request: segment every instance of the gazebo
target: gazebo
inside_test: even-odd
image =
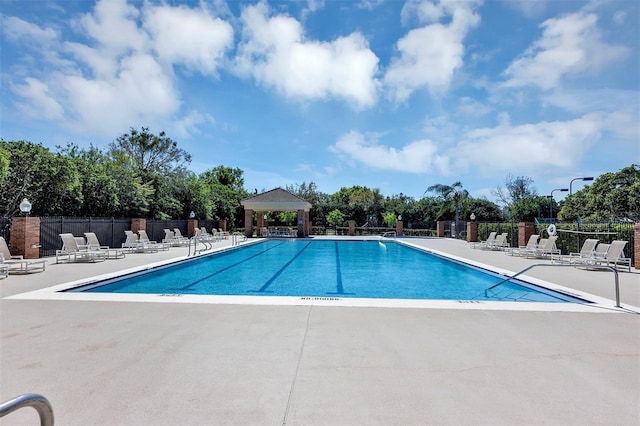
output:
[[[311,226],[309,218],[309,213],[312,206],[308,201],[298,197],[283,189],[276,188],[269,191],[241,200],[241,204],[245,210],[245,235],[250,238],[253,234],[253,212],[257,212],[257,228],[260,229],[265,226],[263,216],[265,211],[293,211],[297,212],[297,233],[298,237],[304,237],[309,235],[311,230]]]

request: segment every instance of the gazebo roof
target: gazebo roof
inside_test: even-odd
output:
[[[244,199],[240,201],[241,205],[246,209],[250,209],[256,211],[295,211],[300,210],[309,211],[312,206],[308,201],[296,196],[281,188],[276,188],[269,191]]]

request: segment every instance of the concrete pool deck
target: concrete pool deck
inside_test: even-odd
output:
[[[637,269],[619,274],[621,302],[627,313],[602,308],[588,312],[468,309],[349,308],[324,305],[290,306],[13,299],[9,297],[71,281],[186,255],[186,248],[173,248],[166,253],[129,255],[124,259],[91,264],[49,264],[44,274],[12,275],[0,283],[0,402],[28,392],[40,393],[52,402],[57,425],[181,425],[244,424],[261,425],[515,424],[640,424],[640,274]],[[613,273],[569,268],[538,268],[526,275],[612,300],[614,296]],[[413,244],[515,272],[540,261],[469,248],[465,242],[446,239],[409,239]],[[0,424],[37,424],[37,413],[26,407],[1,419]]]

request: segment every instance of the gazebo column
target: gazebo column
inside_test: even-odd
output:
[[[251,209],[245,209],[245,218],[244,222],[245,228],[245,236],[247,236],[247,238],[251,238],[253,234],[253,210]]]
[[[309,236],[311,233],[311,232],[310,211],[304,211],[304,227],[305,231],[304,233],[305,237]]]
[[[298,237],[304,237],[305,235],[305,225],[304,210],[297,210],[297,223],[298,227],[297,234]]]
[[[266,226],[264,219],[264,212],[262,211],[256,211],[257,221],[257,230],[256,234],[257,236],[261,236],[261,232],[263,227],[267,227]]]

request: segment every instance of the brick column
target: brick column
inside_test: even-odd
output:
[[[11,220],[9,248],[12,255],[21,255],[26,259],[34,259],[39,258],[40,228],[40,217],[27,217],[15,216]]]
[[[133,218],[135,219],[131,219],[131,231],[135,233],[136,233],[140,230],[142,230],[146,231],[146,219],[142,218]]]
[[[309,236],[311,233],[311,229],[310,212],[308,211],[304,211],[304,215],[305,233],[305,237]]]
[[[262,211],[256,211],[256,215],[257,225],[256,224],[257,230],[257,235],[260,236],[260,233],[263,227],[268,227],[268,223],[264,218],[264,212]]]
[[[218,224],[219,229],[223,231],[223,232],[227,231],[227,221],[225,220],[220,220],[219,219]]]
[[[445,225],[443,221],[437,221],[437,230],[436,228],[437,237],[444,237],[445,235]]]
[[[197,227],[198,229],[198,219],[188,219],[187,222],[187,237],[191,237],[195,236],[196,232]]]
[[[635,223],[634,228],[634,261],[633,265],[635,269],[640,269],[640,223]]]
[[[467,222],[467,242],[477,242],[478,240],[478,223],[474,221],[470,222]]]
[[[305,210],[297,210],[297,236],[300,237],[304,237],[305,232],[304,211]]]
[[[245,216],[244,221],[245,235],[249,238],[251,238],[253,234],[253,210],[249,209],[245,209]]]
[[[348,227],[349,227],[348,231],[348,235],[351,236],[355,236],[355,222],[354,220],[350,220],[349,222],[348,220]]]
[[[397,221],[396,224],[396,235],[398,236],[402,236],[403,234],[403,221]]]
[[[529,239],[531,235],[535,234],[535,224],[532,222],[519,222],[518,225],[518,246],[526,246]]]

